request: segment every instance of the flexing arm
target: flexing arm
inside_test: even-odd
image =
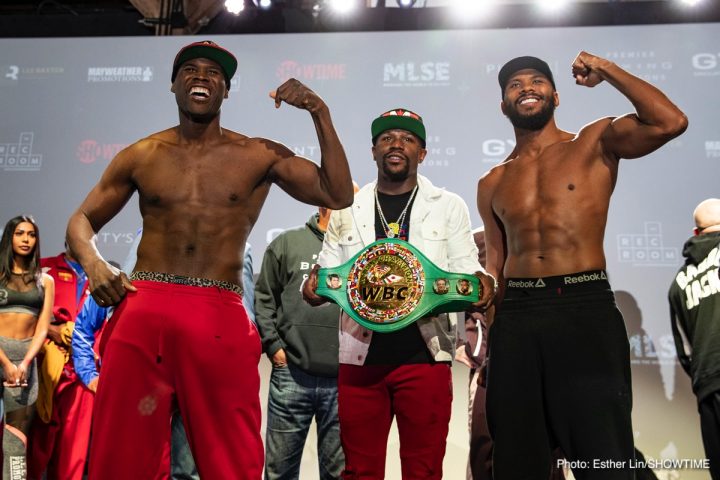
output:
[[[572,64],[572,72],[578,85],[593,87],[603,81],[607,81],[625,96],[634,106],[637,112],[619,117],[610,123],[603,135],[602,144],[605,152],[617,158],[636,158],[649,154],[686,130],[688,123],[687,117],[656,87],[624,70],[611,61],[581,51]]]
[[[353,199],[353,189],[348,162],[343,148],[331,120],[329,109],[323,100],[314,92],[297,80],[290,79],[269,95],[275,100],[275,105],[278,109],[283,101],[298,108],[307,110],[311,114],[318,138],[321,154],[321,163],[320,167],[307,159],[295,155],[283,146],[284,152],[278,152],[279,159],[271,168],[271,177],[278,185],[295,198],[306,203],[333,209],[340,209],[349,206]]]
[[[116,268],[108,264],[101,256],[96,245],[96,233],[119,212],[130,198],[135,189],[131,176],[132,166],[132,150],[137,147],[131,146],[119,153],[104,172],[99,182],[91,191],[75,213],[70,218],[67,229],[66,238],[71,250],[87,273],[92,295],[100,305],[105,307],[118,303],[128,290],[135,290],[126,275]]]

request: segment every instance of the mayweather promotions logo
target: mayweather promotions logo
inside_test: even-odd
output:
[[[378,324],[393,322],[410,314],[417,306],[423,294],[425,286],[425,274],[422,266],[416,256],[404,246],[391,242],[371,246],[354,263],[349,273],[348,296],[351,308],[365,320]]]

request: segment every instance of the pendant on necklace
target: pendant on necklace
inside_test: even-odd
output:
[[[394,223],[389,223],[388,226],[389,232],[387,232],[389,238],[393,238],[399,235],[400,227],[401,226],[397,223],[393,222]]]

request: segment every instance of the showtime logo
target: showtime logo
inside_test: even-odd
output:
[[[301,64],[292,60],[287,60],[282,62],[275,72],[277,77],[282,83],[291,78],[295,78],[301,80],[346,80],[346,64],[335,63],[327,64]]]
[[[39,171],[42,165],[42,155],[32,152],[33,146],[34,132],[21,132],[18,143],[0,143],[0,169],[7,171]]]
[[[123,144],[103,144],[93,140],[83,140],[77,148],[77,157],[80,162],[86,164],[91,164],[99,160],[102,160],[108,162],[127,145]]]
[[[450,62],[424,62],[420,63],[412,62],[406,62],[402,63],[385,63],[383,69],[383,87],[445,87],[451,85]]]

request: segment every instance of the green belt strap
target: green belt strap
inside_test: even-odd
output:
[[[447,272],[437,267],[418,250],[406,241],[388,238],[379,240],[369,245],[346,263],[337,267],[319,269],[317,294],[337,303],[351,318],[370,330],[381,332],[392,332],[403,328],[420,318],[447,312],[458,312],[466,310],[471,304],[478,301],[481,285],[475,275]]]

